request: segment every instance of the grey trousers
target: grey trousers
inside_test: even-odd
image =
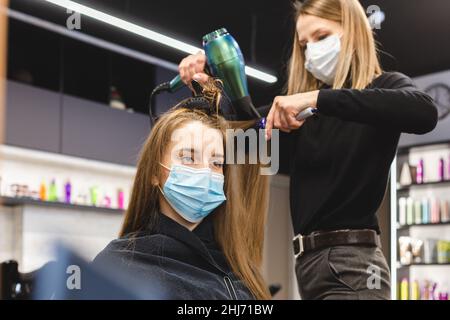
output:
[[[391,298],[390,293],[390,272],[385,258],[380,248],[376,247],[350,245],[348,246],[336,246],[314,251],[308,252],[298,258],[296,262],[296,272],[299,290],[302,299],[309,300],[368,300],[379,299],[386,300]]]

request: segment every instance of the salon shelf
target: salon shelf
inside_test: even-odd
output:
[[[446,263],[415,263],[407,265],[399,264],[401,263],[397,262],[397,268],[406,268],[418,266],[418,267],[435,266],[439,266],[448,267],[450,266],[450,262]]]
[[[397,227],[397,230],[404,230],[408,229],[412,227],[422,227],[439,226],[450,226],[450,222],[441,222],[439,223],[434,223],[420,224],[402,225]]]
[[[42,201],[26,197],[14,197],[0,196],[0,205],[12,207],[18,206],[29,205],[35,205],[39,206],[56,208],[77,210],[80,211],[92,211],[110,213],[119,214],[123,214],[125,210],[95,206],[74,204],[70,204],[59,202]]]
[[[440,181],[428,182],[420,184],[413,184],[406,186],[404,186],[397,188],[398,193],[399,192],[404,192],[408,191],[413,188],[418,188],[430,186],[441,186],[448,185],[450,188],[450,180],[446,180],[444,181]]]
[[[439,139],[432,141],[424,141],[417,143],[410,144],[404,145],[400,142],[400,145],[397,151],[398,156],[399,155],[407,155],[411,149],[416,148],[427,147],[441,145],[450,145],[450,141],[446,138],[447,139]],[[416,138],[419,136],[415,135],[413,136]]]

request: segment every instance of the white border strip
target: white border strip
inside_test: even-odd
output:
[[[391,227],[390,234],[390,246],[391,244],[390,252],[391,286],[391,300],[397,300],[397,157],[395,157],[391,165],[390,174],[390,223]]]

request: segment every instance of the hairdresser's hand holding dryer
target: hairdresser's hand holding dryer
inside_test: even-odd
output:
[[[390,271],[380,248],[379,229],[376,212],[382,201],[387,185],[390,165],[394,158],[401,132],[423,134],[433,130],[437,122],[437,110],[432,99],[417,89],[409,77],[397,72],[383,72],[378,59],[374,37],[363,8],[357,0],[307,0],[296,5],[296,30],[289,67],[287,95],[276,97],[267,116],[266,137],[270,140],[272,127],[290,133],[288,137],[294,140],[293,160],[290,171],[290,200],[292,220],[295,233],[294,244],[296,260],[296,274],[302,299],[390,299]],[[204,82],[208,76],[203,72],[205,65],[205,56],[201,53],[184,58],[179,66],[180,75],[186,84],[193,80]],[[317,114],[303,121],[296,120],[296,115],[308,107],[317,108]],[[368,279],[373,273],[379,275],[371,285]]]

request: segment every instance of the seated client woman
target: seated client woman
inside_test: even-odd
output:
[[[270,295],[260,273],[266,204],[267,181],[265,177],[259,174],[259,165],[235,165],[225,163],[226,130],[230,125],[219,113],[220,88],[212,81],[203,86],[202,99],[186,99],[158,118],[141,151],[131,196],[119,239],[112,241],[95,259],[93,265],[112,264],[121,271],[138,279],[143,287],[152,290],[162,289],[160,298],[167,299],[269,299]]]

